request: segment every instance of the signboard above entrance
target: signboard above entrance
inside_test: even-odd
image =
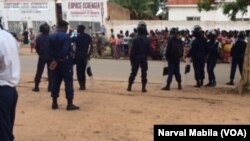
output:
[[[92,22],[96,21],[101,22],[103,17],[104,9],[104,0],[70,0],[68,1],[62,1],[63,12],[66,18],[66,20],[75,21],[92,21]]]
[[[6,0],[4,3],[4,7],[5,9],[16,10],[24,10],[22,9],[29,10],[48,10],[48,0],[44,0],[40,1],[36,0]]]

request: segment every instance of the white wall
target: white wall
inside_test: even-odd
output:
[[[221,8],[217,10],[213,11],[205,12],[199,12],[197,8],[198,7],[169,7],[169,20],[172,21],[184,21],[188,18],[186,17],[198,17],[202,18],[199,20],[204,21],[230,21],[230,20],[227,16],[223,14],[223,10]],[[250,7],[248,7],[248,11],[249,11],[246,15],[242,16],[242,14],[238,13],[237,16],[237,18],[250,18]]]
[[[219,29],[230,30],[243,30],[250,29],[250,21],[248,22],[242,22],[222,21],[216,21],[218,22],[212,21],[167,21],[154,20],[150,21],[145,21],[147,25],[148,30],[156,30],[156,29],[160,30],[165,29],[166,26],[169,30],[173,27],[177,27],[180,29],[189,29],[190,31],[193,29],[194,25],[199,25],[205,30],[216,29],[221,28]],[[131,34],[134,28],[136,28],[139,21],[133,20],[112,20],[106,23],[107,30],[107,36],[111,35],[110,34],[110,29],[113,28],[116,35],[117,34],[118,34],[120,30],[123,30],[125,33],[125,30],[129,30]]]
[[[3,0],[2,1],[2,3],[0,0],[1,5],[0,6],[2,5],[1,9],[2,11],[5,28],[8,29],[8,21],[27,21],[28,23],[28,28],[33,27],[32,21],[45,21],[51,24],[55,24],[56,23],[55,8],[55,1],[53,0],[42,0],[42,2],[44,2],[48,3],[48,8],[43,9],[31,8],[18,8],[14,9],[8,8],[4,8],[3,4]],[[25,2],[29,3],[33,1],[31,0],[25,0]],[[26,12],[28,13],[23,13]],[[37,12],[39,13],[34,13]]]

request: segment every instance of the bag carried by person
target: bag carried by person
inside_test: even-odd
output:
[[[87,71],[87,75],[90,77],[94,76],[93,75],[89,61],[88,59],[86,70]]]

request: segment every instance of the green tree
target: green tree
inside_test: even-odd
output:
[[[230,19],[234,21],[236,18],[236,14],[239,13],[245,14],[247,11],[247,7],[250,6],[250,0],[237,0],[233,2],[223,2],[219,3],[214,0],[199,0],[197,4],[198,6],[199,11],[207,11],[214,10],[221,7],[223,8],[223,13],[229,17]],[[245,54],[244,62],[242,79],[241,80],[237,86],[236,88],[237,92],[241,93],[245,93],[249,91],[250,87],[250,34],[248,37],[248,43],[247,48]]]
[[[120,5],[121,6],[130,10],[130,15],[131,19],[152,19],[157,11],[158,6],[158,0],[109,0],[109,2],[113,2]]]
[[[245,14],[247,12],[247,8],[250,4],[250,0],[237,0],[234,2],[219,2],[215,0],[198,0],[198,10],[201,11],[205,11],[216,10],[216,9],[221,7],[223,8],[223,12],[226,16],[227,14],[229,18],[234,21],[236,18],[236,14],[240,12],[240,13]],[[226,0],[222,0],[220,1],[224,1]]]

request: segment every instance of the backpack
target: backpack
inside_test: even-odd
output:
[[[177,39],[173,39],[172,42],[171,55],[170,53],[171,58],[177,59],[183,56],[183,45],[181,40]]]

